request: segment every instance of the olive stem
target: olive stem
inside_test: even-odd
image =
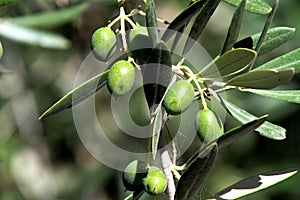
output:
[[[193,81],[195,84],[198,90],[200,95],[201,101],[203,108],[204,109],[208,109],[207,104],[205,100],[205,97],[201,88],[197,79],[197,75],[195,75],[189,67],[182,65],[181,64],[180,69],[186,70],[184,71],[187,71],[189,77],[188,81],[193,80]]]
[[[133,58],[129,56],[127,62],[132,63],[140,72],[141,70],[140,64],[139,66],[135,61],[134,58]]]
[[[134,29],[138,28],[135,24],[128,16],[129,15],[125,15],[124,18],[132,27]]]
[[[120,31],[122,39],[123,45],[123,51],[126,52],[127,52],[128,47],[127,44],[126,39],[125,24],[125,19],[126,15],[125,12],[124,7],[120,7],[120,21],[121,31]]]
[[[169,22],[168,21],[157,17],[156,19],[158,19],[156,20],[162,23],[167,25],[171,23]],[[146,13],[140,10],[138,13],[142,16],[146,16]]]

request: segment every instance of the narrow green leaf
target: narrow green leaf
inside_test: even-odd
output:
[[[188,200],[192,199],[203,186],[203,184],[207,178],[209,173],[211,170],[216,159],[218,150],[216,143],[206,154],[204,157],[198,157],[189,167],[183,174],[179,180],[178,184],[176,188],[175,199],[178,200]]]
[[[0,0],[0,6],[2,6],[16,2],[16,0]]]
[[[68,93],[48,109],[39,117],[40,120],[60,112],[73,106],[79,103],[96,92],[98,90],[103,87],[106,83],[107,78],[109,70],[108,70],[86,81]]]
[[[256,14],[261,14],[263,15],[268,14],[270,13],[272,9],[270,5],[269,5],[263,1],[259,0],[247,0],[247,1],[245,9],[247,11]],[[236,7],[239,6],[242,0],[222,0],[225,2]]]
[[[155,7],[155,3],[154,0],[146,0],[146,19],[147,27],[150,27],[150,29],[148,29],[148,32],[154,46],[155,46],[158,41],[158,37],[157,20]]]
[[[283,44],[293,37],[295,32],[295,28],[283,27],[274,27],[276,28],[269,29],[265,39],[264,40],[260,49],[260,54],[264,54],[267,53]],[[256,35],[251,36],[253,40],[254,46],[255,47],[256,47],[261,33],[254,34]]]
[[[164,41],[166,41],[172,36],[173,32],[172,31],[168,31],[168,29],[178,31],[187,24],[196,13],[198,13],[203,6],[204,4],[207,0],[200,0],[195,2],[190,5],[173,20],[169,25],[167,29],[164,33],[162,37],[163,42]]]
[[[230,144],[231,144],[242,137],[248,133],[252,132],[256,129],[266,121],[268,117],[268,115],[265,115],[261,117],[242,125],[229,130],[222,135],[217,141],[219,148],[222,148]]]
[[[267,70],[251,71],[237,76],[233,78],[226,83],[226,85],[242,87],[248,88],[261,89],[271,89],[281,85],[290,81],[292,78],[294,74],[294,69],[292,68],[293,69],[289,69],[281,71],[271,70]]]
[[[41,28],[51,28],[60,26],[74,20],[78,19],[83,12],[87,9],[89,4],[85,3],[64,9],[45,12],[18,17],[15,17],[8,20],[10,22],[19,25],[28,27]]]
[[[245,179],[234,184],[230,186],[222,191],[217,193],[213,198],[209,198],[212,200],[225,199],[236,199],[249,195],[267,188],[280,182],[289,178],[294,175],[298,172],[298,168],[291,168],[283,170],[277,171],[276,171],[258,175]]]
[[[4,21],[0,23],[0,35],[10,40],[26,44],[43,47],[45,48],[62,49],[66,49],[70,47],[71,45],[70,41],[68,40],[64,37],[58,34],[53,33],[29,28],[10,23],[6,21]]]
[[[144,83],[144,89],[149,108],[151,108],[152,105],[160,103],[161,100],[172,77],[172,70],[171,66],[172,66],[171,54],[168,45],[162,41],[159,41],[155,47],[150,55],[150,57],[146,64],[142,66],[143,79]]]
[[[265,24],[262,32],[255,48],[255,50],[258,54],[259,53],[262,45],[267,35],[268,30],[269,30],[274,17],[277,10],[279,4],[279,0],[275,0],[275,4],[274,4]]]
[[[189,49],[190,50],[194,43],[200,36],[204,28],[208,22],[210,18],[213,14],[215,10],[219,4],[221,0],[207,0],[203,7],[200,11],[195,20],[189,34],[189,38],[193,39],[191,40],[187,40],[183,51],[184,54],[188,53]]]
[[[286,130],[283,128],[279,126],[266,121],[266,122],[256,129],[255,130],[259,132],[261,135],[271,139],[278,140],[282,140],[286,138]],[[230,112],[230,113],[235,119],[243,124],[249,123],[251,121],[255,120],[257,117],[249,113],[243,109],[224,99],[223,100],[223,101]]]
[[[254,60],[256,56],[256,52],[252,50],[248,49],[244,49],[240,48],[242,49],[236,49],[228,51],[217,59],[215,62],[215,65],[211,65],[210,67],[204,68],[204,70],[200,71],[200,75],[205,78],[217,78],[221,76],[224,77],[233,75],[242,71],[250,65]]]
[[[300,90],[269,90],[251,89],[246,89],[243,91],[249,92],[263,96],[274,99],[285,101],[293,103],[300,103]]]
[[[270,61],[254,69],[253,71],[266,70],[275,70],[280,71],[292,68],[296,69],[295,70],[295,74],[296,74],[300,73],[300,48],[298,49],[296,49],[288,53]]]
[[[157,152],[158,145],[160,136],[160,134],[162,126],[162,113],[161,104],[159,104],[156,110],[156,113],[153,125],[152,138],[151,149],[152,147],[152,155],[154,160],[155,160]]]
[[[223,54],[228,51],[232,49],[232,48],[236,42],[238,37],[242,21],[246,3],[246,0],[242,0],[239,6],[235,12],[231,21],[231,22],[227,35],[223,48],[222,53]]]

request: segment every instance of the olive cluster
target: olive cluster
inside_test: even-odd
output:
[[[137,160],[135,160],[128,164],[124,171],[122,175],[122,178],[123,184],[127,190],[134,191],[138,191],[145,190],[148,194],[153,195],[157,195],[161,194],[166,190],[167,186],[167,182],[166,178],[164,174],[161,170],[160,168],[153,166],[147,166],[144,162]]]

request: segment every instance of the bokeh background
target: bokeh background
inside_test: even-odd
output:
[[[38,27],[38,29],[59,33],[70,40],[71,46],[66,49],[50,49],[21,43],[13,40],[0,37],[4,50],[4,55],[0,62],[0,200],[42,200],[47,199],[90,200],[122,199],[126,196],[121,181],[121,173],[102,164],[92,157],[82,144],[77,134],[70,109],[42,121],[38,120],[39,115],[47,108],[73,88],[75,76],[82,62],[90,51],[90,37],[95,29],[106,25],[108,20],[118,15],[118,8],[115,0],[96,0],[90,1],[85,11],[76,18],[70,21],[54,27]],[[273,141],[263,137],[256,133],[250,134],[220,152],[217,162],[205,186],[205,191],[213,193],[241,179],[264,172],[299,166],[300,148],[299,124],[300,114],[300,106],[247,94],[230,93],[231,97],[237,98],[237,103],[256,115],[270,114],[269,120],[287,129],[287,139],[282,141]],[[296,28],[296,33],[292,40],[273,51],[263,56],[258,60],[257,65],[300,47],[300,33],[299,14],[300,2],[297,0],[281,1],[272,26],[287,26]],[[213,57],[219,53],[222,47],[234,8],[222,2],[200,38],[201,43]],[[0,8],[1,20],[62,9],[78,4],[87,3],[87,1],[71,0],[20,0],[15,3]],[[295,200],[300,198],[300,176],[299,174],[284,182],[244,199],[268,200]],[[186,0],[182,1],[166,0],[157,2],[157,17],[170,21],[190,2]],[[246,13],[240,38],[260,32],[267,17]],[[111,97],[105,88],[97,96],[97,104],[101,110],[101,118],[109,126],[115,127],[109,107]],[[111,134],[115,141],[122,141],[123,146],[130,145],[130,140],[125,140],[125,145],[122,136],[117,128],[111,128]],[[286,88],[300,89],[300,80],[297,76]],[[227,118],[226,128],[238,125],[233,119]]]

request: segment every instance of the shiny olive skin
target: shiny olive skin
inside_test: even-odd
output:
[[[108,76],[107,85],[110,92],[115,96],[121,96],[126,94],[130,91],[134,84],[135,78],[135,70],[134,66],[130,63],[124,60],[121,60],[114,63],[109,72]]]
[[[164,99],[163,104],[164,108],[166,109],[167,113],[172,115],[176,115],[180,114],[185,111],[192,102],[194,97],[194,86],[185,80],[179,80],[169,89]]]
[[[123,184],[127,190],[134,191],[143,189],[143,178],[145,178],[147,174],[147,171],[146,166],[144,162],[137,160],[135,160],[130,163],[127,166],[124,171],[122,175],[122,180]]]
[[[148,170],[147,176],[143,179],[143,183],[145,191],[149,194],[152,195],[157,195],[161,194],[166,190],[167,186],[167,182],[166,178],[164,174],[159,168],[154,166],[150,166]]]
[[[115,34],[110,28],[105,27],[101,27],[94,32],[91,39],[92,49],[94,54],[97,58],[98,59],[104,62],[108,61],[116,51],[116,42],[117,42]]]
[[[218,117],[212,110],[208,109],[205,109],[201,110],[197,113],[196,124],[198,136],[200,139],[202,141],[206,143],[212,142],[213,141],[217,139],[222,135],[224,131],[222,122],[221,121]]]

